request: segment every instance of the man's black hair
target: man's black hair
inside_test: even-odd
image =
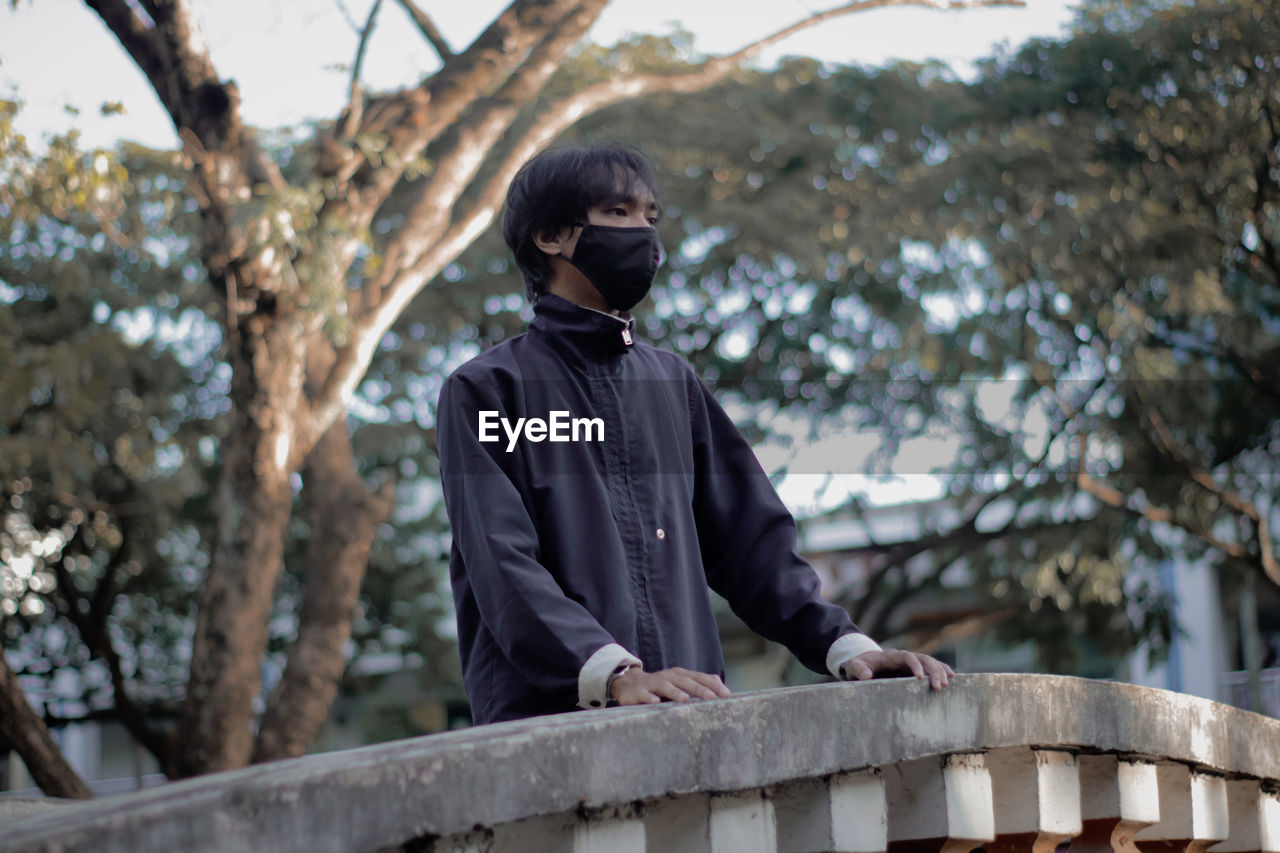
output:
[[[547,288],[551,272],[548,256],[536,246],[534,236],[554,234],[562,228],[585,224],[590,208],[631,199],[644,189],[657,201],[658,195],[654,170],[646,157],[638,149],[619,143],[598,143],[589,145],[548,149],[536,155],[523,165],[509,186],[503,220],[503,237],[513,253],[524,278],[529,299],[534,302]]]

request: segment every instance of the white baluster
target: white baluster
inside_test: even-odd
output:
[[[538,817],[500,825],[487,830],[458,835],[436,841],[431,853],[570,853],[646,853],[645,825],[633,807],[625,806],[594,811],[584,816],[572,812]]]
[[[990,774],[993,794],[996,840],[984,846],[988,853],[1051,853],[1060,843],[1076,836],[1081,831],[1079,770],[1075,756],[1067,752],[1027,749],[995,750],[985,756],[985,764]]]
[[[1156,767],[1153,763],[1120,759],[1113,755],[1087,755],[1079,757],[1081,798],[1082,834],[1071,843],[1072,853],[1138,853],[1133,841],[1136,833],[1160,820],[1160,802]]]
[[[777,853],[777,829],[773,805],[761,790],[740,793],[707,795],[702,793],[653,802],[646,804],[644,820],[646,831],[648,853]]]
[[[853,773],[837,774],[827,779],[808,779],[776,787],[769,793],[776,811],[779,853],[881,853],[888,845],[885,783],[878,770],[873,769]]]
[[[1264,853],[1280,853],[1280,793],[1273,791],[1269,792],[1263,791],[1259,799],[1259,824],[1260,850]]]
[[[1157,764],[1160,810],[1159,822],[1139,832],[1134,838],[1138,847],[1146,853],[1201,853],[1228,836],[1228,815],[1226,785],[1223,778],[1191,772],[1186,765],[1171,763]]]
[[[647,853],[710,853],[709,818],[710,814],[709,795],[702,793],[695,793],[645,803],[644,812]]]
[[[713,795],[710,800],[710,853],[777,853],[777,828],[773,805],[761,790],[742,793]]]
[[[991,780],[981,754],[956,754],[901,763],[883,768],[889,811],[889,850],[918,852],[937,851],[952,853],[969,850],[995,838]]]
[[[577,821],[573,838],[573,853],[646,853],[646,837],[644,824],[634,808],[627,806],[591,813]]]
[[[579,821],[577,814],[563,813],[554,815],[531,818],[511,823],[498,825],[492,828],[492,842],[487,846],[480,847],[478,853],[565,853],[573,849]]]

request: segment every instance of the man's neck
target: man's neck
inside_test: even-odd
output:
[[[606,303],[602,295],[580,271],[560,258],[551,258],[552,275],[548,283],[547,292],[560,297],[581,307],[616,316],[616,312]]]

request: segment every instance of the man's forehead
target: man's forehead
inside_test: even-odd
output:
[[[653,210],[658,210],[659,206],[653,192],[641,183],[637,182],[628,187],[617,189],[612,197],[602,202],[602,206],[624,203],[630,206]]]

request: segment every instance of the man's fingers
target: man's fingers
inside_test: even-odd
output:
[[[954,671],[946,664],[926,654],[916,654],[915,656],[923,666],[931,688],[937,690],[947,686],[950,678],[954,676]]]
[[[876,672],[906,674],[918,678],[925,678],[925,673],[920,656],[906,650],[886,649],[879,653],[868,654],[864,657],[874,664]]]
[[[927,656],[920,656],[924,658],[925,667],[931,688],[936,690],[941,689],[947,685],[947,677],[944,665],[934,659]]]
[[[690,695],[679,686],[669,679],[661,679],[657,684],[650,686],[652,691],[670,700],[680,702],[688,701]]]
[[[667,680],[672,689],[677,694],[669,697],[676,701],[687,701],[692,698],[711,698],[710,691],[695,680],[686,676],[670,676]]]
[[[927,680],[932,690],[945,688],[955,673],[951,667],[927,654],[893,649],[884,649],[865,653],[844,664],[846,675],[852,679],[864,680],[878,676],[908,675]]]
[[[680,668],[674,668],[657,674],[664,676],[674,685],[687,694],[685,698],[696,697],[704,699],[714,698],[714,693],[710,688],[703,684],[699,676],[702,674]],[[676,701],[684,701],[683,698]]]
[[[622,691],[617,697],[618,704],[622,706],[645,704],[654,704],[662,702],[662,697],[648,689],[642,687],[636,686],[629,689]]]
[[[698,685],[701,690],[696,693],[704,698],[709,699],[719,697],[728,697],[731,693],[719,677],[713,674],[697,672],[688,672],[687,676]]]
[[[619,683],[618,702],[622,705],[649,704],[665,701],[686,702],[694,698],[709,700],[719,697],[726,697],[731,694],[718,676],[677,668],[651,673],[638,672],[624,677],[636,679],[628,684]]]
[[[720,678],[713,674],[689,670],[682,668],[676,667],[653,674],[672,683],[689,694],[689,696],[704,699],[713,699],[719,697],[725,697],[732,695]]]
[[[706,700],[730,695],[728,691],[718,677],[703,673],[688,672],[688,673],[672,677],[672,682],[685,691],[691,696]]]

